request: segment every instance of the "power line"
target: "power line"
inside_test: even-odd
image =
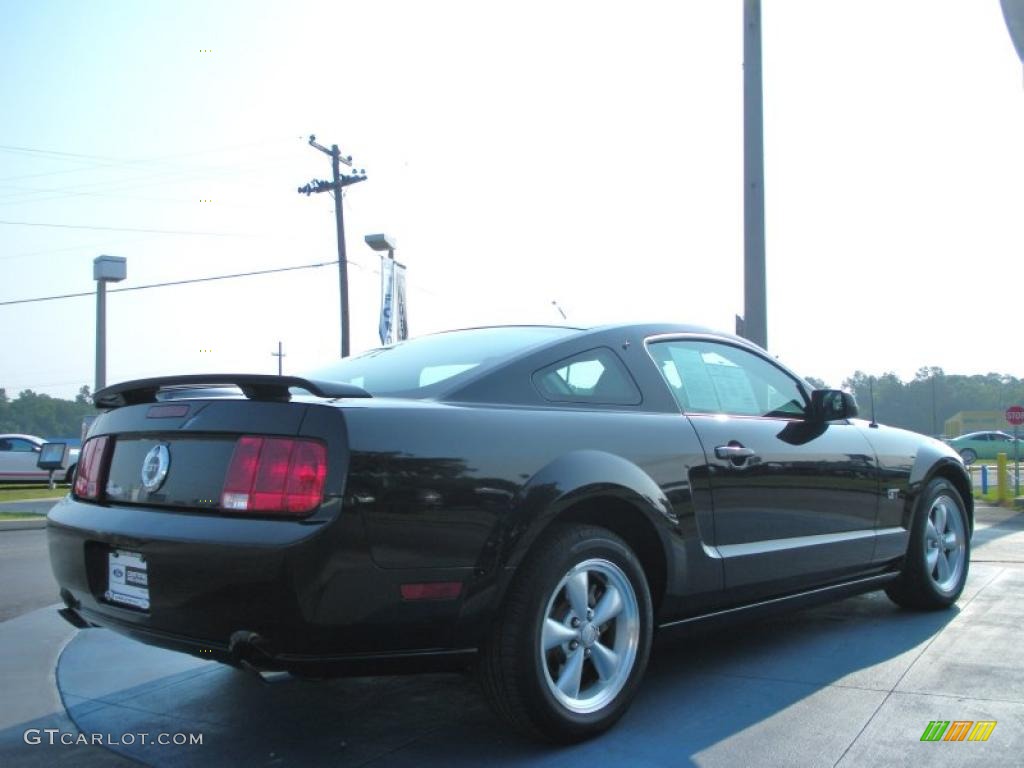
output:
[[[6,205],[30,202],[41,202],[65,198],[69,196],[85,194],[79,190],[97,189],[109,191],[120,191],[161,186],[183,185],[192,182],[209,180],[233,182],[234,178],[256,173],[265,173],[268,167],[283,167],[283,163],[269,164],[265,162],[259,165],[244,167],[237,166],[233,167],[182,168],[155,172],[139,169],[143,174],[130,177],[80,183],[52,189],[23,189],[17,192],[0,194],[0,199]],[[5,188],[20,189],[11,185],[3,184]],[[2,183],[11,179],[0,179]]]
[[[124,162],[112,157],[65,152],[60,151],[7,145],[0,145],[0,151],[12,153],[26,153],[65,158],[77,158],[89,160],[96,160],[118,162]]]
[[[245,238],[262,236],[253,234],[208,232],[196,231],[172,230],[97,226],[87,225],[75,225],[55,223],[31,222],[0,220],[0,224],[18,226],[75,229],[81,229],[95,231],[106,231],[178,235],[225,237],[241,237]]]
[[[336,261],[318,263],[231,274],[189,279],[137,286],[109,289],[108,293],[131,291],[220,280],[262,275],[330,266],[339,263]],[[75,293],[35,298],[4,301],[0,302],[0,306],[31,303],[96,295],[94,291]],[[351,262],[355,267],[364,268],[355,262]]]
[[[42,249],[30,252],[0,255],[0,262],[42,255],[80,251],[99,251],[126,244],[144,242],[152,238],[145,237],[112,240],[106,240],[100,243],[91,243],[59,248]]]
[[[85,167],[5,177],[0,178],[3,181],[79,172],[118,166],[137,167],[153,166],[157,167],[166,166],[172,161],[187,157],[234,151],[244,151],[269,145],[285,144],[283,138],[268,138],[262,141],[246,144],[230,145],[217,148],[161,155],[146,158],[128,159],[39,149],[6,145],[0,145],[0,151],[16,154],[23,153],[39,159],[80,159],[84,161],[100,161],[99,163]],[[230,170],[229,166],[219,170]]]

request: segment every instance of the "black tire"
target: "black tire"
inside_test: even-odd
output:
[[[519,567],[491,636],[481,652],[479,678],[485,695],[498,715],[524,733],[548,741],[570,743],[590,738],[610,728],[627,710],[638,689],[649,658],[653,623],[650,593],[642,566],[628,545],[611,531],[590,525],[558,526],[552,529]],[[586,618],[579,622],[573,604],[581,608],[586,595]],[[610,618],[604,623],[593,622],[595,608]],[[612,604],[622,604],[614,615]]]
[[[977,456],[976,452],[972,449],[967,448],[961,451],[960,455],[965,464],[971,464],[977,460]]]
[[[887,595],[901,607],[922,610],[935,610],[947,608],[956,602],[963,590],[969,569],[971,529],[963,500],[953,484],[941,477],[930,482],[920,497],[915,510],[910,532],[910,541],[899,578],[886,588]],[[938,530],[936,521],[939,516],[942,530]]]
[[[74,478],[74,474],[77,464],[76,464],[69,467],[64,478],[64,483],[69,484],[73,483]]]

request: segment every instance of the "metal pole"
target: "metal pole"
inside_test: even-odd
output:
[[[348,275],[343,215],[343,198],[340,169],[340,149],[335,143],[331,149],[333,179],[335,195],[335,209],[338,247],[339,269],[341,344],[341,358],[349,356],[350,348]]]
[[[932,437],[938,437],[937,424],[936,399],[936,379],[933,373],[931,381],[932,407]]]
[[[746,338],[767,349],[765,234],[763,138],[763,105],[761,33],[761,0],[744,0],[743,24],[744,29],[744,321]]]
[[[273,352],[269,352],[275,357],[278,358],[278,376],[282,376],[282,363],[285,358],[285,352],[280,341],[278,343],[278,353],[274,354]]]
[[[1020,495],[1020,464],[1019,449],[1018,434],[1019,426],[1015,424],[1014,427],[1014,450],[1015,472],[1015,497]]]
[[[106,351],[105,347],[106,327],[106,280],[97,280],[96,327],[95,392],[105,387],[106,365]]]

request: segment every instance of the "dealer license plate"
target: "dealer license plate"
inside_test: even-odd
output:
[[[105,596],[107,600],[145,610],[150,608],[147,564],[142,554],[115,550],[108,554],[108,586]]]

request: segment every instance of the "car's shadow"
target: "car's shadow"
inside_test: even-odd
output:
[[[134,743],[112,748],[149,764],[390,765],[563,765],[566,760],[592,765],[685,765],[697,762],[702,752],[725,741],[739,745],[757,742],[766,727],[804,729],[809,721],[824,720],[822,740],[848,744],[931,639],[958,614],[956,609],[937,613],[904,613],[878,592],[829,605],[670,642],[658,641],[645,681],[631,710],[611,732],[584,744],[558,748],[526,741],[507,730],[489,711],[471,679],[452,675],[358,678],[313,683],[291,678],[268,684],[251,674],[140,645],[103,630],[81,631],[63,652],[56,675],[69,715],[84,733],[203,734],[203,745],[189,747]]]

